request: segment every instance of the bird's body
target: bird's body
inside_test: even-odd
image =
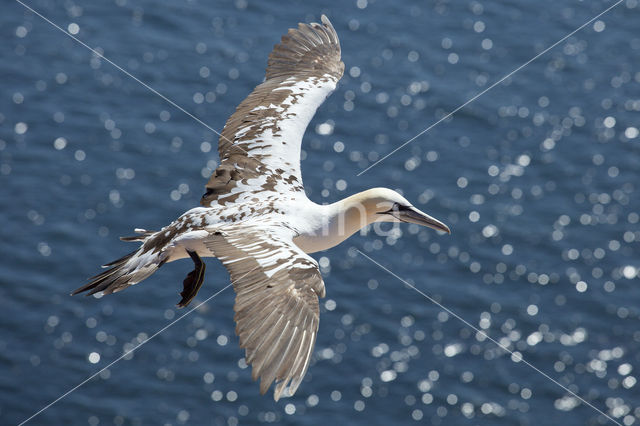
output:
[[[318,298],[325,295],[324,284],[316,261],[307,254],[332,248],[370,223],[377,221],[417,223],[448,232],[446,225],[419,211],[397,192],[382,188],[374,188],[329,205],[320,205],[310,200],[304,192],[300,168],[300,157],[302,137],[317,108],[334,89],[344,70],[337,34],[325,16],[320,24],[301,24],[287,34],[271,53],[265,79],[239,106],[226,123],[219,142],[220,165],[211,176],[201,201],[202,206],[190,210],[159,231],[136,229],[137,235],[122,240],[140,242],[140,247],[130,254],[107,265],[108,269],[74,292],[113,293],[144,280],[164,264],[184,258],[192,258],[195,267],[185,280],[179,307],[186,306],[196,295],[203,282],[205,267],[201,257],[217,257],[228,270],[237,295],[234,310],[240,344],[246,351],[246,363],[253,365],[253,379],[261,378],[260,390],[263,394],[276,380],[274,397],[277,401],[288,385],[290,395],[295,392],[307,369],[318,329],[319,315]]]

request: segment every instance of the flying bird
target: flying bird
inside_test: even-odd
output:
[[[305,130],[317,109],[334,90],[344,70],[338,36],[330,21],[323,15],[320,23],[300,24],[282,37],[269,56],[265,79],[238,107],[226,123],[219,140],[220,165],[211,175],[199,207],[193,208],[159,231],[135,229],[137,235],[120,239],[140,243],[138,250],[103,266],[106,270],[72,293],[114,293],[146,279],[164,264],[185,258],[191,258],[195,267],[184,280],[179,307],[187,306],[197,294],[204,280],[205,266],[201,257],[217,257],[228,270],[236,295],[234,309],[237,335],[254,380],[260,379],[260,393],[264,394],[275,380],[274,400],[278,401],[287,387],[289,396],[296,392],[308,368],[319,326],[319,298],[325,297],[325,287],[317,262],[308,254],[334,247],[362,228],[374,222],[408,222],[451,233],[445,224],[419,210],[397,192],[384,188],[370,189],[329,205],[321,205],[309,200],[304,191],[300,167],[301,144]]]

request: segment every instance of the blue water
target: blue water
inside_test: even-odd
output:
[[[329,14],[341,38],[346,75],[311,123],[304,142],[303,176],[310,198],[327,203],[372,186],[398,188],[420,208],[450,224],[454,234],[445,237],[427,229],[403,225],[401,234],[380,237],[374,230],[318,255],[327,287],[313,362],[296,396],[275,403],[270,395],[260,396],[234,335],[232,290],[224,292],[34,418],[32,424],[252,424],[263,422],[294,424],[392,424],[567,425],[606,424],[606,418],[504,350],[361,255],[358,249],[622,424],[637,424],[640,419],[640,248],[640,62],[639,1],[626,1],[364,174],[356,174],[614,3],[606,1],[408,2],[361,0],[329,5],[325,2],[163,2],[120,0],[112,2],[33,0],[28,4],[217,130],[262,77],[269,51],[288,27]],[[142,284],[102,299],[68,296],[103,264],[132,249],[117,239],[138,227],[157,229],[198,203],[207,176],[217,162],[215,134],[15,2],[5,2],[0,17],[0,322],[0,423],[18,424],[186,312],[175,308],[183,277],[193,266],[187,261],[168,265]],[[212,259],[198,303],[228,284],[226,271]]]

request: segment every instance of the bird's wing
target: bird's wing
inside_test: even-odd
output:
[[[275,379],[276,383],[274,397],[277,402],[288,383],[290,395],[295,393],[307,370],[316,338],[319,321],[319,306],[318,297],[325,297],[324,284],[316,262],[292,243],[293,232],[285,228],[236,226],[232,225],[211,233],[205,244],[229,271],[236,295],[235,306],[236,333],[239,337],[241,347],[246,350],[246,362],[253,367],[252,376],[254,380],[261,378],[260,391],[264,395]]]
[[[306,128],[318,108],[334,89],[344,70],[338,37],[329,20],[323,14],[322,23],[300,24],[297,29],[291,29],[274,48],[269,57],[265,80],[238,106],[235,112],[227,121],[219,140],[219,153],[221,164],[212,174],[206,186],[206,191],[201,200],[202,206],[209,206],[250,200],[256,192],[271,191],[282,193],[288,191],[303,191],[300,169],[300,155],[302,138]]]

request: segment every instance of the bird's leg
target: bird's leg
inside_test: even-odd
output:
[[[183,282],[183,290],[180,294],[182,297],[181,301],[176,305],[181,308],[186,306],[193,300],[203,283],[206,266],[197,253],[197,252],[187,250],[187,252],[193,261],[195,266],[194,270],[189,273]]]

